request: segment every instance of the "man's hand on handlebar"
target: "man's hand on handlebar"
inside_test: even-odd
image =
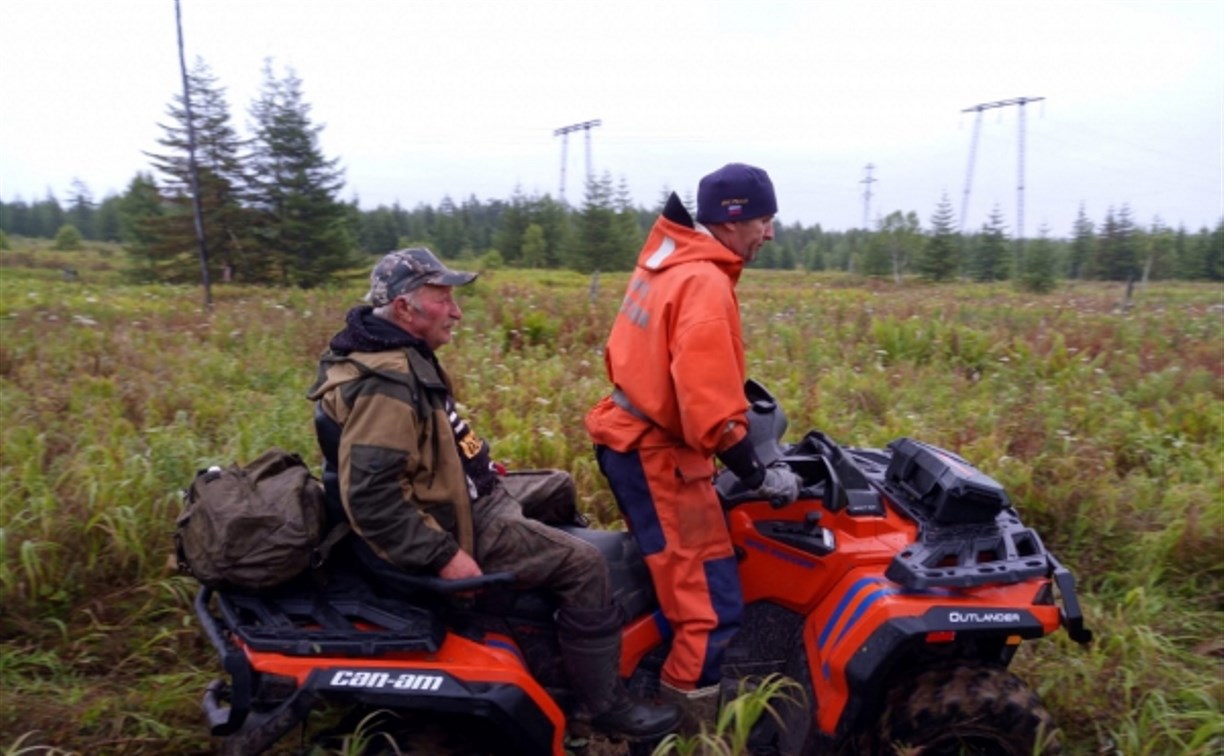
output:
[[[776,507],[791,503],[798,498],[802,481],[787,465],[776,462],[765,470],[764,478],[759,486],[752,491],[753,497],[767,500]]]

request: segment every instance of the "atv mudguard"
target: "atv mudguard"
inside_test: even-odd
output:
[[[410,600],[374,594],[348,575],[323,587],[304,580],[273,592],[244,594],[201,589],[195,603],[196,614],[207,637],[218,652],[229,681],[217,681],[208,687],[203,704],[213,734],[220,737],[223,753],[261,754],[294,727],[322,700],[340,700],[393,710],[468,714],[489,721],[518,752],[561,754],[566,718],[557,704],[532,676],[511,640],[484,632],[470,638],[443,626],[437,606],[431,606],[430,592],[460,593],[510,582],[514,576],[502,573],[462,581],[440,581],[436,578],[417,578],[419,593]]]

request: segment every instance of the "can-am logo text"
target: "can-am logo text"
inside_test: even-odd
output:
[[[951,611],[948,616],[949,621],[953,623],[1019,623],[1021,619],[1020,614],[1016,612],[967,612]]]
[[[330,687],[364,688],[382,689],[387,688],[402,690],[427,691],[436,691],[441,687],[444,678],[437,675],[350,670],[337,670],[329,682]]]

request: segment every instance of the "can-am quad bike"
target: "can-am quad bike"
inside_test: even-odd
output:
[[[800,500],[783,506],[750,498],[725,470],[715,480],[736,550],[746,607],[743,625],[725,657],[725,687],[779,673],[799,683],[792,694],[772,701],[779,716],[760,718],[749,743],[754,754],[864,753],[997,754],[1024,756],[1061,750],[1054,723],[1034,692],[1007,668],[1020,643],[1066,628],[1074,641],[1089,643],[1072,576],[1021,521],[999,484],[952,453],[903,437],[882,450],[843,448],[818,431],[783,447],[786,418],[766,389],[748,382],[752,440],[764,462],[787,464],[805,481]],[[399,714],[401,745],[412,740],[412,722],[445,723],[472,748],[451,750],[436,743],[409,752],[564,754],[570,694],[551,619],[555,606],[543,591],[514,592],[504,586],[513,578],[503,573],[455,582],[408,576],[399,585],[374,585],[355,574],[334,571],[324,580],[306,577],[281,588],[257,593],[200,589],[195,613],[220,657],[226,678],[210,684],[203,707],[223,753],[262,753],[321,707],[352,712],[339,733],[380,709]],[[635,542],[627,533],[567,526],[567,531],[596,545],[609,561],[617,600],[626,612],[620,673],[637,694],[654,694],[670,635]]]

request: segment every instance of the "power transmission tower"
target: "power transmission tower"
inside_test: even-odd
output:
[[[591,181],[592,169],[590,139],[590,129],[601,125],[601,120],[595,119],[583,122],[561,127],[554,130],[554,136],[562,136],[560,183],[559,194],[560,200],[564,205],[565,199],[567,152],[568,135],[572,132],[581,130],[585,132],[587,181]]]
[[[870,208],[870,201],[872,196],[871,185],[879,180],[872,177],[871,173],[876,167],[870,163],[865,166],[866,176],[859,183],[865,184],[863,198],[864,202],[863,221],[863,230],[870,230],[869,222]]]
[[[982,112],[986,110],[1016,105],[1020,108],[1018,144],[1018,167],[1016,232],[1017,250],[1022,249],[1024,233],[1024,199],[1025,123],[1025,107],[1027,103],[1041,101],[1045,97],[1022,97],[1006,100],[979,104],[962,110],[961,112],[977,112],[970,150],[960,221],[961,232],[964,233],[976,149],[980,128]]]

